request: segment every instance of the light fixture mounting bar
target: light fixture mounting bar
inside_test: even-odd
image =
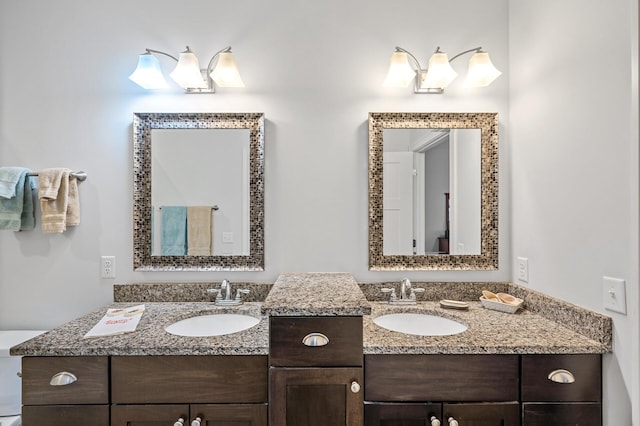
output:
[[[156,53],[164,55],[169,57],[178,62],[178,58],[168,53],[162,51],[146,48],[146,52],[150,54],[151,53]]]

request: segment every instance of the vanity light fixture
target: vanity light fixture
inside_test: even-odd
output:
[[[390,61],[389,70],[383,85],[387,87],[406,87],[414,80],[414,93],[442,94],[444,90],[459,74],[452,68],[450,63],[457,58],[467,53],[475,52],[469,62],[467,76],[464,87],[485,87],[492,83],[501,73],[492,63],[488,54],[479,47],[464,51],[448,59],[447,54],[438,47],[429,60],[428,68],[423,68],[415,56],[401,47],[396,47]],[[410,57],[418,68],[413,68],[409,62]]]
[[[128,78],[145,89],[164,89],[169,88],[161,69],[159,61],[153,53],[164,55],[176,61],[177,65],[169,75],[179,85],[189,94],[200,93],[215,93],[214,83],[222,87],[245,87],[240,76],[236,62],[229,46],[217,52],[210,60],[206,69],[201,69],[197,58],[187,45],[185,52],[180,53],[179,58],[165,52],[151,49],[146,49],[145,53],[139,55],[138,65],[134,72]]]

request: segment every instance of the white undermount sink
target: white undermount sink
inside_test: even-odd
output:
[[[467,330],[467,326],[458,322],[440,316],[417,313],[393,313],[379,316],[372,320],[376,325],[389,330],[413,335],[430,336],[441,336],[458,334]]]
[[[258,324],[260,320],[252,316],[239,314],[213,314],[211,315],[205,315],[197,316],[178,321],[166,327],[165,331],[171,334],[180,336],[197,337],[218,336],[230,334],[246,330],[251,328]]]

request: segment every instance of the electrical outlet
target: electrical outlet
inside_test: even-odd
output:
[[[626,315],[626,296],[625,281],[621,279],[604,276],[603,279],[603,296],[605,309],[616,312],[621,313]]]
[[[223,243],[233,243],[234,241],[234,236],[233,232],[224,232],[223,231],[222,236]]]
[[[101,278],[116,278],[115,263],[115,256],[101,256]]]
[[[529,280],[528,265],[528,258],[521,257],[517,257],[517,279],[520,281],[524,282],[528,282]]]

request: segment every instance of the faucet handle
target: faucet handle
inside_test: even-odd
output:
[[[237,289],[236,292],[235,300],[241,301],[241,294],[249,294],[250,292],[250,290],[248,289]]]
[[[211,289],[207,289],[207,293],[216,295],[215,299],[217,300],[221,299],[221,289],[209,288]]]
[[[416,296],[416,293],[425,293],[425,289],[423,288],[411,288],[410,297],[410,299],[415,300]]]
[[[390,293],[390,300],[395,300],[397,296],[394,288],[381,288],[381,292],[387,294],[385,293]]]

